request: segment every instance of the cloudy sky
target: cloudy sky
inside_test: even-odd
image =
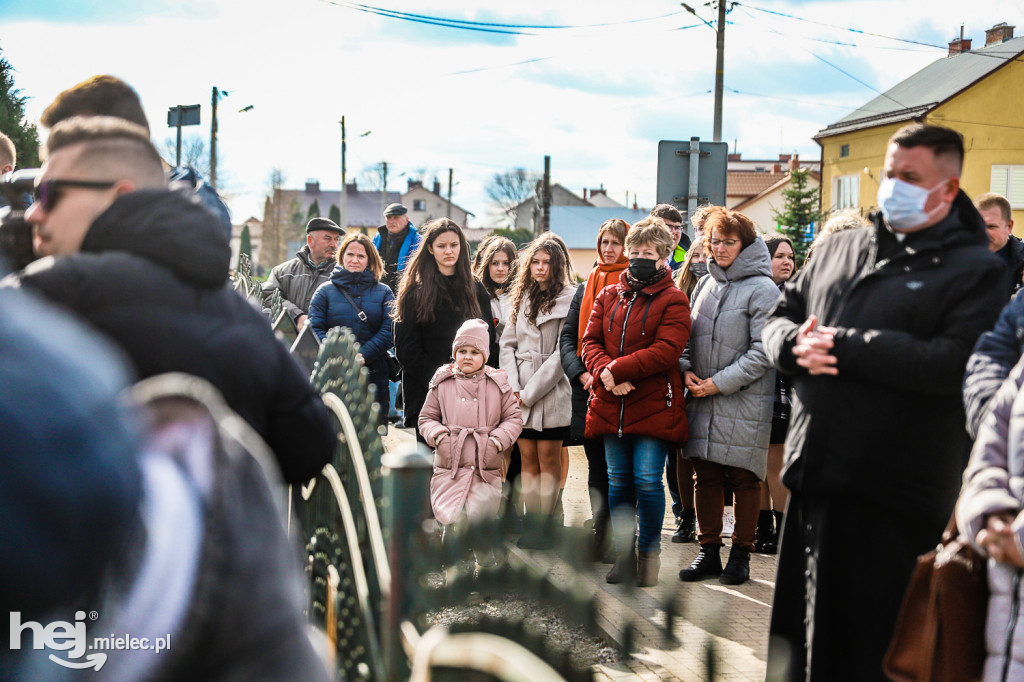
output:
[[[470,225],[493,225],[484,188],[494,174],[520,166],[540,173],[545,155],[551,155],[553,179],[575,191],[603,185],[614,200],[654,203],[658,140],[712,139],[715,31],[672,0],[487,2],[483,0],[369,0],[373,6],[342,0],[104,0],[0,0],[0,50],[16,70],[16,84],[29,99],[27,114],[35,119],[58,92],[96,73],[116,74],[138,89],[161,150],[174,131],[163,127],[168,106],[202,104],[202,125],[185,131],[208,139],[212,86],[228,91],[219,111],[220,176],[236,220],[260,214],[271,168],[280,167],[293,188],[313,177],[332,190],[340,186],[340,117],[347,117],[349,177],[366,182],[364,171],[387,161],[390,190],[403,191],[408,177],[447,181],[449,167],[455,172],[454,201],[476,214]],[[984,44],[984,30],[1003,20],[1024,30],[1024,10],[1017,0],[818,0],[757,0],[733,4],[727,24],[723,137],[746,158],[774,158],[781,150],[818,158],[811,135],[944,54],[949,40],[963,28],[976,47]],[[713,7],[691,2],[698,15],[714,23]],[[479,31],[436,25],[455,21]]]

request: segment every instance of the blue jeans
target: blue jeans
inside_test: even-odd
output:
[[[609,480],[609,506],[612,511],[613,524],[624,516],[620,507],[630,508],[635,498],[639,525],[638,551],[659,551],[665,510],[665,499],[663,477],[669,446],[666,441],[648,436],[625,435],[604,437]],[[622,536],[619,528],[615,534],[617,538]]]

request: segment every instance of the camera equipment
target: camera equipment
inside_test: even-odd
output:
[[[31,203],[33,190],[39,173],[39,169],[24,169],[0,175],[0,198],[5,205],[0,210],[0,256],[13,270],[20,270],[35,259],[32,247],[32,227],[24,219],[25,211]]]

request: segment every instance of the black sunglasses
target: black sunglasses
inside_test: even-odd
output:
[[[40,204],[45,211],[52,211],[62,196],[61,188],[71,187],[98,190],[109,189],[115,185],[116,181],[96,181],[61,179],[50,179],[38,183],[33,190],[33,197],[35,202]]]

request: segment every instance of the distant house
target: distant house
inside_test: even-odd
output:
[[[898,129],[914,121],[946,126],[963,134],[967,151],[960,183],[970,197],[992,191],[1010,199],[1017,235],[1024,235],[1024,131],[1021,94],[1024,88],[1024,38],[1013,38],[1015,27],[1000,23],[986,31],[985,46],[972,51],[971,40],[961,37],[950,42],[948,55],[926,67],[817,133],[813,139],[822,147],[822,204],[824,211],[854,207],[866,212],[875,207],[877,190],[889,138]]]
[[[727,185],[728,207],[742,213],[752,220],[763,233],[777,230],[779,226],[774,217],[774,213],[782,210],[785,200],[784,191],[789,188],[791,181],[790,171],[801,167],[808,168],[800,162],[798,155],[792,155],[788,161],[788,167],[784,172],[778,169],[779,164],[775,163],[770,172],[744,171],[727,171]],[[818,188],[820,181],[820,173],[809,168],[807,189]]]
[[[574,269],[579,276],[585,277],[593,267],[597,259],[596,245],[598,229],[608,219],[619,218],[632,224],[648,216],[649,209],[629,209],[625,207],[614,208],[589,206],[551,206],[551,231],[565,241]]]
[[[455,221],[461,228],[466,228],[469,216],[475,215],[453,203],[450,208],[446,197],[442,196],[439,181],[435,180],[432,191],[428,189],[419,181],[409,179],[407,191],[401,197],[401,203],[408,208],[410,221],[418,227],[435,218],[448,217]]]
[[[551,185],[551,208],[558,206],[572,207],[624,208],[623,206],[609,197],[603,185],[597,189],[584,189],[582,198],[557,182]],[[515,228],[533,230],[542,221],[541,208],[535,195],[515,206]],[[552,217],[552,227],[554,222]]]
[[[231,251],[231,257],[230,266],[233,271],[238,262],[242,233],[245,227],[249,227],[250,243],[251,251],[250,256],[254,267],[254,271],[257,270],[262,244],[262,231],[263,225],[262,221],[255,217],[251,217],[239,225],[232,225],[232,230],[230,243]]]

